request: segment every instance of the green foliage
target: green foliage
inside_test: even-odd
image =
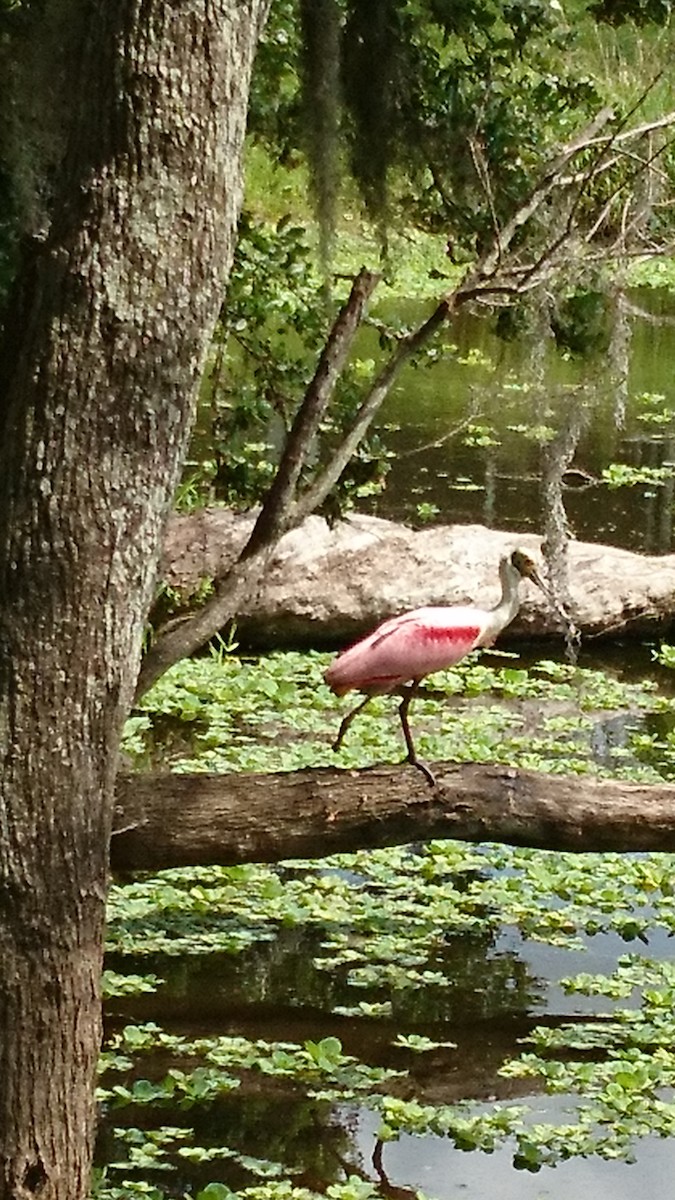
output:
[[[659,661],[668,668],[675,669],[675,647],[668,643],[662,643],[657,656],[658,661]]]
[[[644,286],[654,288],[666,288],[670,290],[675,290],[675,259],[649,259],[648,261],[635,263],[631,269],[631,281],[637,286]]]
[[[223,1035],[188,1038],[150,1023],[127,1026],[110,1038],[100,1096],[111,1111],[137,1113],[140,1128],[128,1123],[114,1130],[119,1156],[109,1164],[109,1173],[166,1170],[181,1164],[231,1163],[280,1187],[297,1169],[268,1153],[264,1158],[228,1144],[199,1142],[187,1119],[154,1127],[144,1112],[159,1114],[167,1105],[182,1114],[207,1106],[234,1089],[248,1093],[254,1078],[291,1089],[287,1096],[305,1096],[313,1106],[355,1104],[380,1116],[379,1137],[385,1142],[407,1134],[445,1136],[461,1149],[491,1151],[508,1141],[514,1146],[514,1164],[533,1171],[579,1154],[629,1158],[636,1139],[646,1133],[673,1136],[675,1108],[666,1091],[675,1085],[674,1022],[675,966],[633,953],[619,956],[615,970],[604,976],[581,973],[559,980],[566,993],[607,999],[610,1009],[587,1020],[533,1028],[521,1053],[503,1062],[501,1076],[528,1080],[551,1096],[568,1097],[568,1113],[553,1123],[533,1122],[528,1104],[423,1103],[411,1096],[404,1072],[368,1065],[345,1053],[337,1036],[297,1044]],[[303,892],[307,913],[318,891],[327,888],[319,920],[324,926],[325,960],[316,965],[337,977],[359,961],[377,969],[367,986],[392,989],[391,965],[408,972],[407,988],[422,994],[458,986],[457,926],[452,911],[474,912],[475,932],[494,933],[504,922],[514,924],[524,938],[540,937],[554,945],[582,945],[578,937],[612,929],[631,939],[651,928],[674,929],[675,909],[672,856],[562,855],[507,848],[468,848],[452,842],[436,842],[421,851],[393,850],[346,856],[325,863],[254,869],[278,880],[276,896],[291,914]],[[454,1046],[410,1032],[398,1034],[395,1045],[411,1064],[420,1052],[453,1052]],[[463,985],[470,988],[478,970],[485,994],[504,955],[490,949],[489,937]],[[210,874],[214,899],[225,879],[238,873],[215,868]],[[156,1060],[172,1065],[158,1078],[146,1078],[143,1071]],[[239,905],[248,906],[251,879],[239,891]],[[426,957],[437,969],[420,970]],[[260,889],[252,907],[265,903]],[[187,894],[191,872],[182,872]],[[630,1007],[612,1007],[630,998]],[[504,993],[507,978],[497,984]]]
[[[248,128],[256,138],[267,143],[273,149],[273,157],[288,165],[297,154],[301,138],[299,123],[298,88],[299,82],[298,66],[302,48],[295,0],[275,0],[258,46],[256,61],[249,101]]]
[[[469,424],[465,433],[462,439],[465,445],[480,447],[487,447],[499,445],[499,440],[495,437],[493,432],[489,426],[485,425]]]
[[[675,932],[675,905],[670,858],[655,855],[633,860],[620,855],[583,856],[494,847],[489,853],[450,842],[434,842],[420,852],[396,849],[337,856],[321,864],[287,864],[282,873],[264,866],[165,872],[159,877],[112,889],[108,941],[110,950],[140,956],[150,953],[201,955],[217,952],[238,956],[293,929],[314,929],[320,937],[320,948],[312,961],[312,971],[331,975],[342,981],[341,995],[353,1002],[362,1016],[367,1014],[361,1006],[426,989],[455,989],[459,981],[444,967],[441,950],[448,938],[470,935],[490,939],[503,924],[514,926],[529,938],[563,946],[578,946],[580,930],[586,937],[613,931],[627,942],[657,927]],[[321,1063],[313,1045],[304,1050],[317,1065],[329,1066],[333,1043],[323,1045]],[[144,1042],[131,1046],[132,1031],[127,1033],[126,1050],[147,1048]],[[342,1000],[333,1000],[334,1011],[344,1011]]]
[[[532,1008],[540,986],[496,940],[510,927],[520,939],[582,952],[592,938],[613,933],[628,944],[657,930],[675,931],[675,887],[671,855],[575,855],[434,841],[427,846],[343,855],[317,863],[173,871],[112,890],[109,923],[110,948],[133,956],[180,953],[194,958],[218,951],[244,963],[255,952],[276,961],[291,931],[303,931],[303,970],[292,972],[294,1004],[320,1003],[335,1017],[396,1023],[397,1071],[349,1056],[335,1034],[295,1043],[221,1036],[189,1037],[149,1024],[128,1025],[108,1041],[100,1097],[111,1113],[128,1113],[132,1121],[115,1129],[116,1153],[108,1172],[127,1181],[130,1174],[204,1167],[241,1172],[195,1189],[192,1195],[316,1198],[293,1182],[299,1168],[288,1154],[288,1129],[278,1149],[269,1132],[264,1156],[230,1139],[201,1140],[188,1116],[236,1094],[244,1111],[254,1078],[287,1089],[285,1104],[309,1105],[306,1118],[314,1125],[347,1104],[377,1115],[383,1142],[408,1134],[445,1137],[460,1149],[490,1151],[509,1143],[516,1166],[533,1171],[579,1154],[629,1158],[637,1140],[646,1133],[673,1136],[675,1107],[663,1090],[675,1085],[675,1058],[672,1054],[674,967],[634,954],[619,956],[614,973],[564,975],[558,984],[567,993],[607,1000],[608,1011],[588,1020],[537,1027],[500,1069],[505,1077],[531,1081],[532,1088],[566,1098],[567,1111],[548,1121],[534,1120],[528,1104],[423,1103],[402,1074],[423,1053],[454,1054],[453,1043],[419,1033],[419,1024],[463,1013],[470,994],[473,1013],[499,1011],[500,1003]],[[236,738],[236,726],[267,705],[265,722],[290,711],[306,737],[308,712],[296,711],[303,689],[311,692],[311,711],[325,712],[318,678],[323,656],[274,655],[266,668],[222,653],[216,661],[189,665],[147,697],[147,711],[169,713],[191,726],[226,702],[239,714],[227,737]],[[604,706],[672,711],[672,702],[647,688],[550,661],[529,672],[507,660],[506,667],[473,662],[440,678],[439,695],[469,694],[474,710],[485,696],[542,707],[555,737],[569,736],[572,701],[583,731],[588,714]],[[331,1197],[369,1195],[373,1185],[357,1177],[327,1186]],[[259,960],[245,987],[249,1001],[269,986]],[[106,1179],[104,1200],[143,1192],[118,1191]],[[663,647],[662,661],[675,663],[675,650]],[[172,1123],[162,1123],[161,1111],[172,1113]]]
[[[558,346],[575,354],[584,355],[603,353],[607,351],[610,341],[614,315],[609,297],[605,291],[591,290],[587,287],[560,299],[555,306],[551,321],[551,326]]]
[[[589,6],[589,10],[597,20],[614,26],[629,22],[632,22],[639,27],[650,24],[663,25],[667,23],[672,15],[672,3],[668,0],[598,0]]]
[[[637,397],[638,404],[643,407],[643,411],[639,411],[636,415],[638,420],[651,426],[670,426],[675,419],[675,408],[668,403],[665,395],[658,393],[644,393]],[[653,430],[650,437],[654,437]]]
[[[242,215],[237,250],[209,368],[205,378],[196,429],[183,488],[191,505],[213,499],[241,509],[261,501],[273,477],[280,448],[315,369],[336,310],[328,302],[306,228],[285,217],[273,224]],[[343,371],[312,462],[312,471],[326,459],[361,402],[363,386],[370,374],[373,363],[356,358]],[[345,505],[353,498],[380,489],[387,471],[388,455],[376,433],[371,435],[358,449],[334,493],[334,504]]]
[[[496,0],[476,0],[462,5],[441,0],[382,0],[375,8],[366,0],[321,0],[320,4],[300,3],[298,17],[287,2],[274,7],[254,80],[251,127],[255,140],[268,148],[273,159],[296,163],[306,152],[323,222],[335,203],[338,166],[346,159],[385,244],[397,222],[443,231],[452,258],[469,259],[528,193],[550,149],[607,102],[628,111],[655,72],[655,63],[669,64],[670,50],[654,33],[670,4],[632,0],[618,6],[577,6],[572,17],[562,5],[541,0],[518,4]],[[606,22],[611,7],[618,25],[630,17],[641,29],[630,31],[649,69],[646,75],[635,55],[617,70],[606,67],[613,30],[596,26],[593,17]],[[630,165],[617,162],[596,185],[600,198],[611,201],[617,188],[630,182]],[[660,112],[669,108],[667,80],[658,91]],[[338,152],[340,134],[347,154]],[[346,208],[355,208],[351,195]]]
[[[327,248],[330,211],[340,196],[333,264],[340,276],[380,257],[377,239],[369,238],[353,195],[336,185],[338,164],[350,158],[388,251],[385,272],[410,294],[439,289],[439,281],[452,278],[528,195],[546,156],[606,100],[616,101],[616,71],[602,67],[610,51],[597,33],[583,6],[568,21],[561,6],[538,0],[523,5],[486,0],[459,6],[438,0],[390,0],[374,7],[363,0],[325,0],[295,5],[286,0],[273,8],[260,51],[251,101],[248,212],[242,219],[237,259],[202,398],[200,416],[180,501],[182,505],[217,501],[244,508],[259,502],[270,483],[283,438],[314,368],[332,317],[316,242]],[[578,355],[606,346],[610,319],[602,279],[582,280],[571,262],[565,297],[553,304],[552,323],[560,346]],[[383,490],[389,459],[382,438],[375,432],[358,453],[324,512],[330,519],[359,499]],[[365,356],[347,371],[322,434],[315,465],[325,461],[357,408],[371,365]],[[582,192],[578,215],[623,204],[633,165],[620,157]],[[638,69],[629,67],[617,111],[629,110],[643,88]],[[551,236],[551,210],[546,210],[538,228],[526,231],[531,254]],[[307,214],[306,194],[308,179],[317,199],[321,235]],[[532,319],[530,305],[512,317],[503,311],[499,329]],[[338,75],[341,70],[346,108],[340,129]],[[658,160],[666,174],[673,169],[665,147]],[[385,332],[379,351],[390,351],[395,341]],[[645,55],[657,51],[644,32]],[[667,97],[659,92],[658,111],[665,110]],[[335,149],[341,134],[348,154]],[[661,268],[646,266],[654,279]],[[437,236],[424,243],[421,231]]]
[[[536,1026],[499,1069],[505,1078],[529,1081],[532,1089],[566,1101],[548,1120],[534,1119],[529,1104],[424,1102],[416,1093],[414,1074],[419,1055],[456,1056],[452,1040],[423,1033],[465,1016],[468,995],[474,1017],[540,1004],[541,981],[529,975],[517,953],[504,951],[504,931],[510,930],[510,944],[543,942],[563,953],[583,953],[595,938],[612,935],[628,946],[647,942],[655,932],[675,933],[675,888],[672,855],[577,855],[436,841],[425,846],[364,852],[308,863],[169,871],[112,888],[108,926],[109,948],[136,963],[146,955],[182,956],[183,964],[217,954],[235,964],[246,999],[267,998],[275,962],[292,978],[293,1004],[360,1022],[389,1022],[395,1066],[348,1053],[334,1032],[293,1043],[224,1035],[190,1036],[149,1023],[128,1024],[110,1036],[102,1062],[101,1100],[115,1125],[115,1152],[98,1194],[106,1200],[141,1194],[132,1180],[168,1171],[219,1170],[222,1179],[195,1185],[191,1195],[316,1198],[295,1182],[302,1163],[290,1152],[288,1122],[280,1135],[267,1133],[264,1151],[231,1137],[203,1137],[198,1115],[236,1095],[241,1112],[261,1088],[284,1089],[285,1106],[314,1127],[349,1104],[376,1116],[383,1142],[408,1134],[446,1138],[460,1149],[489,1151],[511,1145],[516,1167],[534,1171],[577,1155],[630,1158],[637,1140],[647,1134],[671,1137],[675,1128],[673,1030],[674,966],[635,952],[619,955],[609,973],[563,973],[557,984],[567,995],[592,998],[591,1018]],[[514,751],[497,706],[538,713],[554,744],[564,734],[561,769],[570,767],[571,737],[587,737],[598,711],[647,711],[667,725],[658,740],[639,728],[632,737],[651,754],[652,770],[667,773],[668,728],[675,726],[672,700],[649,686],[630,684],[597,672],[545,660],[527,671],[508,656],[498,666],[475,660],[438,676],[436,709],[446,697],[458,719],[459,696],[467,696],[475,722],[463,727],[463,743],[484,750],[485,710],[499,732],[501,753]],[[274,655],[261,664],[226,653],[178,668],[146,698],[144,712],[208,732],[214,721],[229,745],[260,718],[276,741],[282,718],[318,758],[315,740],[334,701],[319,685],[324,655]],[[368,1195],[371,1183],[355,1177],[327,1183],[330,1196]],[[156,976],[139,975],[130,989],[166,986]],[[299,938],[296,970],[286,967],[291,938]],[[663,646],[660,661],[675,664],[675,649]],[[110,978],[117,996],[125,992],[118,973]],[[542,740],[528,734],[529,753]],[[224,728],[225,709],[234,720]]]
[[[288,1042],[251,1041],[247,1038],[222,1036],[191,1039],[171,1034],[151,1022],[142,1026],[127,1026],[110,1040],[110,1049],[119,1056],[153,1054],[159,1049],[175,1058],[179,1056],[187,1061],[200,1060],[199,1071],[183,1072],[173,1068],[159,1083],[137,1078],[130,1089],[117,1084],[101,1090],[102,1098],[113,1102],[116,1108],[138,1103],[146,1105],[168,1100],[179,1090],[190,1103],[208,1103],[214,1093],[239,1086],[244,1072],[252,1072],[274,1079],[289,1079],[323,1089],[328,1085],[354,1092],[367,1092],[397,1077],[400,1072],[367,1066],[344,1052],[338,1038],[328,1037],[316,1042],[309,1040],[301,1046]]]
[[[236,262],[203,393],[198,424],[180,500],[182,507],[216,501],[243,508],[259,502],[269,486],[285,433],[314,369],[335,309],[326,302],[325,264],[333,207],[340,208],[331,260],[338,277],[380,257],[381,243],[387,243],[386,275],[409,295],[437,291],[480,251],[529,193],[547,155],[609,99],[620,114],[631,109],[644,87],[639,65],[628,62],[619,88],[607,45],[615,31],[597,31],[582,5],[569,20],[560,4],[531,0],[527,5],[485,0],[458,5],[439,0],[339,0],[274,4],[258,57],[251,101],[247,199]],[[583,280],[571,261],[565,297],[553,305],[552,323],[560,346],[578,355],[606,346],[610,315],[604,295],[605,280]],[[376,431],[359,450],[324,510],[329,519],[385,486],[389,454]],[[372,368],[370,356],[352,362],[321,434],[314,466],[324,462],[353,416]],[[632,187],[632,160],[620,156],[582,191],[577,216],[607,206],[618,231],[626,188]],[[374,238],[352,192],[337,182],[338,167],[350,160],[380,235]],[[525,233],[531,255],[551,237],[551,208]],[[531,305],[501,314],[500,331],[509,333],[532,316]],[[320,232],[307,213],[307,187],[314,192]],[[658,51],[647,30],[639,35],[647,59]],[[652,102],[660,113],[669,107],[666,83]],[[669,148],[663,147],[658,166],[674,176]],[[384,332],[379,352],[391,351],[396,337]],[[647,265],[642,269],[655,280],[661,267]],[[666,44],[658,52],[666,62],[672,57]]]
[[[337,758],[329,748],[342,710],[321,679],[329,657],[318,653],[276,653],[259,660],[228,654],[180,663],[166,673],[143,700],[126,733],[122,747],[140,765],[153,765],[156,757],[155,741],[162,740],[161,758],[176,770],[283,770],[322,765],[362,766],[371,762],[400,760],[403,751],[392,699],[376,697],[355,723]],[[413,718],[421,753],[434,760],[507,762],[557,772],[602,772],[608,765],[594,763],[590,751],[595,724],[589,714],[596,710],[654,711],[667,702],[655,694],[655,685],[625,683],[604,673],[543,660],[530,671],[516,665],[493,666],[475,657],[436,675],[414,704]],[[638,771],[644,779],[656,777],[644,741],[630,754],[630,739],[611,753],[614,769]],[[536,701],[537,721],[528,708],[526,730],[522,705]],[[346,696],[342,707],[349,707],[354,698]]]
[[[432,521],[439,515],[440,511],[439,507],[435,504],[430,502],[421,502],[416,505],[416,513],[418,520],[424,523]]]
[[[101,985],[103,997],[107,999],[114,997],[136,995],[144,993],[153,993],[161,982],[160,978],[152,974],[139,975],[131,974],[121,974],[110,969],[105,969],[102,974]]]
[[[594,1153],[609,1157],[631,1157],[634,1140],[642,1134],[670,1137],[675,1129],[675,1106],[668,1097],[675,1083],[675,1056],[672,1051],[675,978],[672,963],[652,961],[634,954],[620,957],[615,971],[608,976],[580,975],[560,982],[568,993],[618,999],[634,997],[635,1007],[615,1008],[588,1024],[562,1024],[553,1028],[537,1027],[527,1040],[535,1049],[503,1065],[500,1073],[510,1078],[529,1078],[544,1082],[549,1094],[577,1094],[577,1121],[573,1141],[566,1151],[563,1139],[566,1131],[551,1126],[534,1137],[527,1148],[529,1164],[534,1167],[577,1153]]]
[[[553,138],[563,136],[573,114],[597,101],[590,78],[570,67],[569,51],[575,32],[565,21],[559,6],[536,0],[525,6],[490,0],[460,6],[439,0],[389,0],[374,7],[365,0],[346,0],[341,47],[334,38],[328,51],[317,38],[314,53],[315,72],[335,70],[335,58],[340,54],[346,115],[343,127],[351,168],[370,211],[379,222],[386,240],[385,223],[395,210],[413,223],[423,221],[452,235],[452,253],[473,253],[473,240],[493,233],[494,223],[525,195],[529,173]],[[326,4],[335,25],[340,4]],[[311,82],[306,55],[302,76]],[[490,179],[490,198],[484,184]]]
[[[167,1200],[166,1195],[162,1190],[144,1181],[125,1179],[121,1186],[108,1182],[108,1174],[107,1170],[103,1172],[94,1172],[92,1191],[93,1200],[133,1200],[138,1197],[144,1200]]]
[[[657,467],[642,466],[636,467],[623,463],[612,463],[602,470],[602,480],[611,488],[634,486],[638,484],[653,486],[661,486],[675,476],[675,467],[671,466]]]

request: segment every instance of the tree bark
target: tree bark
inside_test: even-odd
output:
[[[229,265],[241,193],[241,156],[251,63],[268,0],[191,0],[176,6],[157,0],[48,0],[30,9],[30,38],[43,44],[15,85],[44,99],[51,89],[49,43],[55,19],[64,34],[69,100],[47,229],[27,244],[0,351],[0,956],[0,1200],[79,1200],[89,1193],[94,1114],[94,1083],[100,1036],[99,980],[118,737],[132,698],[164,521],[189,433],[193,400]]]
[[[119,775],[111,859],[113,868],[155,870],[171,867],[214,864],[229,865],[315,857],[439,838],[495,842],[573,852],[675,851],[675,785],[650,786],[614,780],[551,776],[496,765],[433,763],[438,785],[431,788],[413,767],[375,767],[358,771],[323,769],[274,774]]]

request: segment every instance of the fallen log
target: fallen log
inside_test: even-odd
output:
[[[334,853],[450,838],[577,852],[675,851],[675,786],[553,776],[496,765],[434,763],[437,785],[432,789],[412,767],[404,766],[349,770],[320,769],[274,774],[125,774],[118,777],[115,828],[111,846],[112,868],[154,870],[172,867],[215,864],[230,865],[327,856]]]

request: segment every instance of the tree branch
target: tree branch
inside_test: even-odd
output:
[[[135,697],[136,702],[172,664],[196,651],[224,625],[236,616],[241,606],[257,585],[281,535],[299,522],[292,503],[300,474],[364,313],[365,306],[381,276],[362,269],[354,281],[349,297],[336,318],[312,379],[288,436],[276,475],[252,532],[237,561],[226,574],[216,582],[212,595],[198,612],[159,634],[143,659],[137,682]]]
[[[358,771],[323,769],[274,774],[121,775],[117,781],[116,825],[120,833],[112,837],[111,858],[113,868],[153,870],[178,866],[264,862],[311,857],[441,838],[495,842],[575,852],[606,851],[675,851],[675,785],[655,786],[589,778],[549,776],[495,765],[434,763],[437,786],[431,789],[416,771],[407,766],[379,767]]]
[[[294,524],[298,524],[316,510],[334,487],[368,429],[385,398],[394,380],[405,363],[438,329],[446,320],[453,306],[452,298],[446,298],[440,303],[426,322],[411,334],[399,341],[392,355],[375,379],[358,411],[351,427],[326,468],[314,480],[301,495],[293,509]]]
[[[152,643],[142,662],[137,681],[134,699],[135,704],[147,692],[161,675],[179,660],[190,655],[203,645],[221,628],[237,616],[243,606],[258,585],[267,564],[275,550],[276,542],[264,545],[244,561],[238,560],[217,583],[209,601],[195,613],[187,616],[182,621],[174,622]]]
[[[416,330],[402,339],[377,375],[333,458],[298,496],[298,481],[367,302],[379,278],[363,269],[354,282],[350,296],[337,319],[288,438],[277,473],[241,559],[216,583],[213,595],[198,613],[159,635],[142,665],[137,691],[137,699],[174,662],[199,648],[237,613],[242,602],[257,585],[279,537],[316,510],[332,490],[369,427],[401,368],[460,306],[470,301],[523,294],[545,280],[575,231],[581,200],[594,176],[603,169],[615,145],[675,122],[675,113],[631,131],[625,128],[627,118],[610,134],[599,136],[614,114],[606,107],[553,157],[527,198],[502,229],[496,227],[494,238],[458,286],[442,298],[429,318]],[[593,149],[593,160],[584,172],[571,174],[575,192],[560,229],[528,264],[517,263],[510,251],[518,234],[553,192],[570,192],[568,166],[580,153]],[[478,151],[474,148],[475,163],[480,174]],[[490,182],[483,174],[484,186],[489,190]],[[645,170],[658,154],[653,153]]]
[[[313,378],[307,389],[288,436],[276,473],[248,542],[241,555],[242,560],[248,559],[265,545],[276,541],[296,519],[290,515],[300,473],[314,444],[319,426],[334,392],[336,383],[343,369],[355,334],[362,320],[366,304],[381,277],[362,268],[354,280],[349,297],[336,319],[321,355]]]
[[[534,286],[533,279],[544,267],[548,259],[546,251],[529,267],[520,280],[514,279],[513,263],[499,274],[501,262],[519,230],[531,218],[553,190],[559,186],[561,173],[572,159],[595,141],[598,132],[612,117],[612,110],[607,108],[602,110],[586,128],[578,133],[555,157],[540,181],[503,229],[496,228],[494,239],[475,265],[467,272],[459,286],[442,300],[425,323],[398,344],[392,355],[373,383],[355,418],[354,422],[327,468],[308,487],[294,507],[294,516],[298,522],[316,510],[335,485],[368,428],[402,366],[438,329],[460,305],[487,295],[502,294],[513,295]],[[485,170],[481,172],[477,146],[472,143],[475,166],[490,199],[489,184]],[[552,255],[570,235],[567,228],[551,245]],[[588,171],[583,177],[583,187],[588,184]],[[602,142],[602,154],[607,152]]]

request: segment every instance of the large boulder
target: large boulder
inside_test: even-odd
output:
[[[436,526],[417,530],[371,516],[354,514],[332,527],[315,515],[282,538],[258,594],[252,598],[238,617],[238,629],[243,640],[260,646],[315,645],[348,641],[387,617],[418,606],[472,603],[489,608],[499,597],[498,566],[500,558],[517,547],[540,559],[540,538],[531,534],[502,532],[477,525]],[[569,546],[571,617],[585,635],[667,633],[675,618],[675,555],[643,556],[605,545],[571,542]],[[172,516],[165,541],[162,576],[165,583],[180,590],[194,590],[201,579],[222,575],[240,552],[250,531],[253,518],[214,507],[189,516]],[[523,605],[509,632],[515,636],[560,635],[561,622],[540,591],[530,583],[522,584]]]

